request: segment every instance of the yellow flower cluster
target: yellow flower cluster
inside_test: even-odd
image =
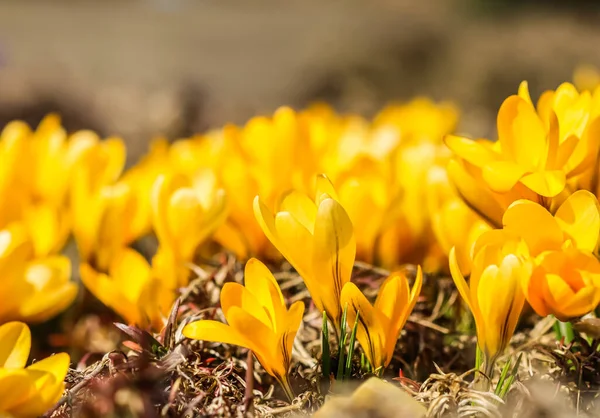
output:
[[[338,198],[354,225],[358,259],[392,268],[408,261],[419,262],[427,255],[433,254],[432,269],[441,266],[445,259],[434,249],[436,245],[430,226],[426,192],[423,186],[432,168],[445,166],[450,154],[442,142],[443,135],[452,132],[457,122],[457,111],[449,104],[436,104],[426,99],[416,99],[406,104],[387,106],[371,121],[356,115],[339,115],[326,105],[316,105],[298,113],[289,108],[280,108],[270,117],[254,117],[244,127],[229,126],[202,136],[177,141],[170,147],[168,159],[173,167],[189,175],[201,168],[210,168],[228,194],[229,210],[227,221],[216,232],[215,239],[243,259],[250,257],[274,258],[278,257],[252,216],[252,201],[257,194],[267,207],[279,209],[281,196],[291,189],[311,196],[314,192],[314,177],[323,172],[329,177],[338,192]]]
[[[598,186],[600,138],[600,88],[578,91],[572,84],[564,83],[555,90],[545,92],[534,106],[524,81],[516,94],[506,99],[498,112],[498,141],[474,140],[452,135],[446,136],[445,141],[456,157],[448,164],[448,173],[465,203],[474,211],[470,216],[477,216],[489,224],[487,230],[471,223],[469,228],[454,231],[463,234],[463,241],[447,239],[454,247],[450,253],[450,266],[452,275],[461,295],[475,316],[479,345],[490,364],[503,351],[512,336],[525,300],[541,316],[553,315],[564,322],[593,311],[600,302],[600,262],[597,254],[600,231],[600,216],[598,200]],[[456,217],[441,222],[441,228],[460,218]],[[466,282],[463,275],[470,273],[470,287]]]
[[[411,291],[406,276],[402,273],[394,273],[383,282],[374,307],[350,280],[356,254],[356,242],[353,225],[329,179],[322,174],[317,177],[315,200],[294,189],[281,199],[279,210],[274,214],[258,195],[253,202],[255,215],[265,235],[302,277],[318,310],[325,313],[334,325],[339,342],[342,338],[343,312],[347,312],[346,321],[350,328],[358,317],[357,338],[374,370],[379,371],[390,363],[398,337],[419,296],[423,280],[421,266],[418,267],[415,283]],[[281,383],[289,397],[293,398],[287,375],[290,365],[294,337],[300,326],[304,309],[301,302],[295,302],[287,312],[279,286],[267,268],[258,259],[252,259],[246,264],[245,277],[246,287],[233,283],[226,284],[221,291],[221,307],[229,325],[210,320],[202,320],[190,323],[183,330],[184,335],[190,338],[238,345],[252,350],[267,372],[272,375]]]

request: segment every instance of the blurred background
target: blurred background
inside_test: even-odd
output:
[[[532,96],[572,78],[573,71],[578,64],[600,65],[600,3],[595,1],[449,0],[297,0],[215,1],[187,0],[1,0],[0,5],[0,125],[18,117],[35,125],[48,111],[60,112],[68,129],[92,128],[104,135],[122,135],[129,147],[130,164],[144,152],[149,139],[161,134],[172,140],[230,122],[241,123],[257,113],[269,113],[281,105],[304,106],[316,100],[326,100],[341,110],[371,114],[387,102],[423,95],[455,101],[462,110],[461,131],[477,136],[494,136],[494,116],[504,97],[515,92],[521,79],[529,80]]]

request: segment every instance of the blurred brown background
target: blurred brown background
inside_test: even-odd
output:
[[[231,121],[241,123],[256,113],[271,112],[280,105],[304,106],[315,100],[326,99],[341,110],[358,111],[368,115],[391,99],[403,100],[419,94],[456,101],[464,111],[461,130],[477,135],[494,135],[494,115],[503,98],[516,91],[519,81],[528,79],[533,95],[571,79],[574,68],[581,63],[600,65],[600,15],[595,1],[381,0],[219,0],[0,0],[0,124],[19,117],[36,124],[47,111],[60,111],[69,129],[92,128],[103,134],[120,134],[130,144],[130,162],[144,151],[147,141],[157,134],[177,138]]]

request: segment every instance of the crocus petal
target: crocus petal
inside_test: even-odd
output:
[[[511,161],[496,161],[488,163],[484,166],[482,172],[483,178],[487,185],[494,191],[500,193],[507,193],[527,174],[527,170],[521,166]]]
[[[585,315],[592,311],[597,307],[600,300],[600,290],[594,286],[589,286],[580,290],[570,299],[566,299],[555,314],[558,319],[562,321],[567,321],[571,319]]]
[[[566,177],[564,171],[560,170],[555,170],[551,171],[542,171],[530,173],[523,176],[520,181],[523,184],[531,190],[540,195],[546,197],[554,197],[561,193],[564,189],[566,184]]]
[[[311,294],[316,299],[312,292],[318,292],[318,283],[314,283],[312,274],[313,268],[309,259],[313,246],[313,237],[307,229],[289,212],[278,212],[274,221],[277,237],[277,241],[272,241],[281,254],[287,259],[303,278]]]
[[[244,280],[246,289],[252,293],[261,304],[263,308],[268,314],[276,332],[278,331],[285,316],[285,302],[280,289],[273,275],[265,265],[257,259],[253,258],[246,263],[245,269]]]
[[[467,138],[453,135],[446,135],[443,140],[449,148],[460,157],[472,164],[481,167],[499,159],[499,155],[497,154],[489,148],[477,142]]]
[[[336,192],[334,187],[330,180],[327,176],[323,174],[319,174],[316,178],[316,197],[315,202],[317,206],[321,203],[321,196],[325,195],[330,197],[337,201],[339,200]]]
[[[309,197],[304,194],[294,190],[286,194],[283,198],[278,211],[293,213],[295,218],[312,234],[312,232],[316,218],[317,212],[317,208],[314,202]]]
[[[341,294],[341,306],[348,306],[347,317],[349,326],[353,328],[358,312],[359,316],[358,327],[356,337],[372,366],[375,370],[380,367],[385,366],[388,359],[384,359],[385,340],[386,336],[381,322],[374,309],[359,289],[352,283],[346,283]]]
[[[187,324],[184,328],[182,332],[185,337],[192,339],[229,344],[251,349],[253,349],[254,345],[247,337],[234,328],[226,324],[217,321],[209,320],[200,320]]]
[[[511,96],[503,102],[498,113],[497,121],[499,138],[503,154],[528,170],[532,170],[539,166],[540,160],[545,161],[545,152],[547,152],[546,135],[546,131],[543,124],[531,103],[530,103],[518,96]]]
[[[5,411],[10,412],[13,407],[28,401],[35,392],[35,388],[28,373],[22,369],[0,369],[0,393],[7,394],[11,393],[11,396],[0,396],[0,411]],[[8,416],[12,418],[12,414]]]
[[[270,316],[260,300],[245,287],[238,283],[226,283],[223,287],[221,295],[221,305],[224,315],[229,323],[229,311],[234,307],[240,308],[260,321],[266,326],[271,328],[274,326],[272,317]]]
[[[562,230],[551,214],[543,206],[527,200],[520,200],[513,203],[506,211],[503,217],[504,230],[511,232],[520,236],[527,244],[532,255],[537,255],[544,251],[558,249],[562,244],[564,240],[564,235]]]
[[[501,226],[504,209],[496,200],[493,195],[484,184],[478,183],[476,179],[465,169],[465,167],[455,160],[451,160],[448,164],[447,168],[448,174],[457,189],[458,193],[469,207],[483,218],[488,220],[491,225]]]
[[[9,368],[21,368],[25,367],[29,354],[31,346],[31,334],[27,325],[21,322],[10,322],[0,326],[0,355],[0,367]]]
[[[558,274],[548,273],[546,275],[547,286],[543,288],[544,293],[544,297],[548,304],[555,313],[560,312],[560,308],[564,300],[570,300],[575,296],[573,291]]]
[[[522,278],[521,283],[523,292],[526,296],[528,302],[534,311],[540,316],[545,317],[552,313],[547,305],[543,296],[543,288],[547,285],[545,277],[545,270],[541,267],[534,269],[533,273]]]
[[[598,243],[600,231],[600,207],[597,199],[591,192],[584,190],[579,190],[574,193],[560,206],[555,215],[556,221],[574,243],[577,248],[583,250],[593,252]]]
[[[251,315],[238,307],[234,306],[229,309],[227,319],[229,324],[240,333],[246,333],[251,330],[252,337],[246,339],[252,343],[252,346],[247,348],[252,349],[262,365],[268,373],[274,376],[284,376],[288,371],[284,363],[284,355],[282,347],[278,346],[278,339],[273,330]]]
[[[456,255],[456,251],[454,247],[450,250],[449,257],[449,263],[451,275],[454,282],[463,300],[473,313],[473,307],[471,301],[471,293],[468,285],[459,267]],[[477,315],[479,314],[477,311]]]

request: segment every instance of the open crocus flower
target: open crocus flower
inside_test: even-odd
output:
[[[24,227],[13,224],[10,228],[0,231],[0,297],[3,301],[0,305],[0,323],[10,320],[21,320],[29,322],[38,322],[48,320],[64,310],[72,303],[77,294],[77,285],[70,281],[71,271],[71,265],[69,259],[63,256],[51,256],[40,258],[34,258],[34,245],[27,235]]]
[[[353,326],[358,314],[358,321],[357,338],[374,370],[379,370],[386,367],[391,361],[398,337],[417,301],[422,285],[422,273],[420,265],[417,270],[415,282],[411,290],[404,273],[395,273],[389,276],[381,285],[375,304],[372,306],[355,284],[347,283],[342,290],[341,299],[341,306],[348,306],[347,319],[349,327]]]
[[[187,268],[185,264],[193,261],[196,250],[220,225],[226,219],[226,202],[224,190],[216,188],[216,180],[210,172],[201,172],[192,180],[182,175],[169,176],[160,174],[153,185],[151,201],[153,226],[159,242],[159,248],[153,264],[161,271],[156,275],[176,286],[185,285],[187,277]]]
[[[235,283],[227,283],[223,286],[220,299],[223,312],[228,324],[210,320],[202,320],[190,323],[184,327],[183,334],[189,338],[235,345],[251,349],[267,373],[278,380],[291,400],[294,396],[289,383],[288,374],[291,363],[292,346],[297,332],[301,324],[305,306],[299,300],[287,309],[280,288],[268,268],[257,259],[250,259],[245,266],[245,286]]]
[[[254,201],[254,209],[255,215],[265,234],[274,245],[298,272],[303,279],[318,309],[325,312],[338,331],[342,313],[339,299],[343,286],[350,280],[356,252],[356,246],[352,223],[346,212],[339,202],[330,181],[324,176],[318,176],[317,181],[316,194],[314,202],[304,194],[294,191],[286,195],[282,201],[278,212],[274,215],[257,195]]]
[[[596,257],[591,254],[571,247],[556,251],[547,251],[537,256],[535,262],[536,266],[531,277],[525,279],[522,283],[524,291],[528,301],[534,310],[541,316],[553,315],[563,322],[592,312],[600,302],[600,263]]]
[[[477,249],[473,261],[469,285],[465,280],[459,266],[455,248],[450,251],[450,269],[452,277],[462,298],[473,314],[477,330],[477,342],[486,359],[486,373],[490,377],[496,357],[501,354],[508,344],[513,334],[525,301],[521,286],[521,281],[531,275],[532,267],[526,245],[523,241],[509,239],[505,240],[500,239],[494,242],[488,242]]]
[[[505,230],[493,232],[501,232],[521,237],[527,245],[535,263],[535,268],[531,277],[524,277],[522,284],[526,298],[536,312],[542,316],[553,314],[562,321],[583,315],[593,310],[600,301],[600,263],[593,254],[597,247],[600,233],[600,214],[598,202],[594,195],[584,190],[579,190],[571,195],[559,208],[554,217],[539,205],[528,201],[517,201],[506,211],[503,221]]]
[[[153,276],[151,267],[142,255],[131,249],[125,248],[112,258],[106,272],[97,271],[90,265],[86,263],[81,264],[80,269],[81,280],[89,291],[103,303],[125,319],[127,323],[145,328],[149,327],[156,330],[161,330],[170,309],[176,297],[175,289],[167,287],[165,283]]]
[[[498,142],[488,144],[456,136],[447,136],[444,141],[459,157],[482,170],[482,179],[493,192],[504,193],[511,191],[518,182],[542,197],[554,197],[560,194],[566,186],[567,179],[580,174],[592,164],[599,137],[600,120],[596,118],[590,121],[591,97],[589,92],[578,93],[572,85],[565,83],[554,92],[545,93],[540,100],[537,112],[531,101],[527,87],[524,81],[519,88],[519,94],[511,96],[504,101],[498,113]]]
[[[64,390],[64,380],[69,368],[70,359],[67,353],[56,354],[26,367],[31,345],[31,334],[29,328],[22,322],[10,322],[0,326],[0,394],[0,416],[19,417],[34,417],[41,416],[58,401]]]

